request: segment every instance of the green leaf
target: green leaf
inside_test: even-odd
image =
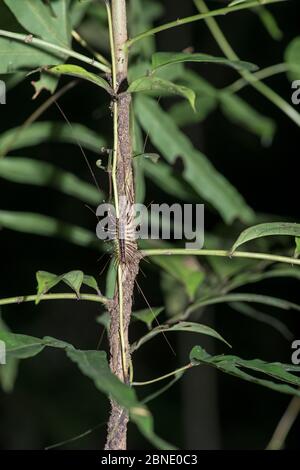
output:
[[[38,271],[36,274],[38,285],[36,304],[40,302],[42,296],[48,292],[59,283],[63,282],[67,285],[74,291],[79,299],[80,294],[80,290],[83,283],[84,284],[95,289],[99,294],[100,292],[96,280],[91,276],[85,276],[83,272],[79,270],[74,270],[67,273],[60,275],[56,275],[48,272],[42,271]]]
[[[11,358],[6,358],[6,364],[0,365],[0,384],[4,392],[9,393],[13,390],[15,383],[17,375],[18,369],[18,363],[19,363],[18,359],[10,357]],[[10,332],[9,328],[3,320],[0,314],[0,331]]]
[[[42,121],[44,122],[36,122],[25,128],[19,127],[13,128],[3,133],[0,138],[0,156],[8,151],[12,151],[28,147],[32,147],[47,142],[65,143],[78,145],[78,143],[83,147],[98,153],[100,152],[101,147],[105,147],[106,141],[95,132],[80,124],[73,123],[71,128],[67,123]]]
[[[264,116],[258,112],[252,107],[238,96],[224,92],[220,92],[219,97],[223,113],[234,123],[242,126],[260,137],[265,145],[271,145],[276,130],[276,126],[273,120]]]
[[[79,298],[80,294],[80,289],[82,285],[84,277],[84,275],[82,271],[78,270],[74,271],[70,271],[70,272],[63,275],[62,280],[65,283],[73,290],[74,290],[78,298]]]
[[[164,271],[168,272],[171,276],[184,286],[187,294],[190,300],[193,300],[199,287],[203,282],[205,278],[205,274],[201,269],[197,261],[192,257],[187,257],[186,256],[184,260],[181,256],[172,256],[168,257],[154,256],[152,258],[152,262],[161,267]]]
[[[147,325],[148,329],[151,330],[153,322],[159,315],[164,309],[164,307],[156,307],[149,309],[145,309],[138,311],[132,313],[132,316],[138,320],[142,321],[143,322]]]
[[[277,222],[273,222],[271,223],[266,223],[257,225],[249,228],[243,231],[233,245],[231,249],[231,253],[234,253],[238,247],[248,242],[262,237],[273,236],[293,236],[295,237],[300,236],[300,224],[295,223]]]
[[[138,96],[135,102],[135,111],[142,126],[149,135],[152,142],[162,155],[167,159],[169,163],[173,164],[180,155],[185,166],[183,174],[184,179],[196,190],[199,195],[212,204],[219,212],[225,221],[230,224],[237,217],[246,222],[253,221],[254,217],[254,213],[247,205],[236,189],[228,182],[223,175],[218,172],[202,153],[195,149],[187,137],[180,131],[171,118],[154,100],[148,97]]]
[[[10,156],[0,160],[0,177],[13,182],[17,183],[51,187],[63,193],[77,198],[84,202],[98,205],[104,195],[98,191],[96,187],[81,180],[76,176],[57,167],[49,163],[25,158]]]
[[[69,20],[69,16],[70,0],[57,0],[46,5],[43,1],[26,0],[26,5],[21,2],[13,0],[3,0],[14,15],[19,23],[32,35],[37,36],[46,41],[64,48],[69,47],[71,43],[71,26]],[[30,39],[28,39],[28,45],[20,41],[14,41],[4,38],[0,38],[0,52],[1,62],[0,71],[4,69],[8,72],[12,72],[22,69],[32,69],[65,61],[69,57],[64,53],[44,51],[30,44]],[[50,92],[54,92],[58,81],[48,77],[43,73],[41,73],[41,79],[35,84],[37,96],[43,88],[47,88]]]
[[[178,127],[183,127],[187,126],[204,121],[209,115],[216,107],[216,99],[210,96],[197,96],[195,106],[197,111],[191,114],[190,106],[185,102],[179,102],[174,104],[169,110],[169,114],[172,118],[175,123]]]
[[[293,70],[288,73],[288,77],[290,81],[298,80],[299,79],[300,71],[300,36],[298,36],[291,41],[287,47],[284,56],[286,64]]]
[[[239,71],[244,70],[251,71],[255,71],[259,68],[254,64],[237,60],[233,61],[222,57],[217,57],[205,54],[199,53],[187,53],[157,52],[152,57],[152,68],[154,71],[158,69],[175,63],[190,62],[213,63],[213,64],[224,65],[231,67]]]
[[[28,43],[18,41],[0,37],[0,74],[8,74],[23,71],[28,71],[59,62],[67,59],[67,55],[58,51],[54,53],[44,52],[40,49],[34,47]]]
[[[178,199],[186,200],[190,202],[192,198],[195,199],[196,194],[189,188],[175,172],[171,165],[169,165],[160,160],[157,164],[153,165],[151,162],[143,161],[143,168],[147,177],[155,184],[165,192],[174,196]]]
[[[268,363],[259,359],[251,360],[244,360],[236,356],[228,356],[224,355],[216,356],[212,356],[199,346],[195,346],[190,353],[190,360],[194,365],[205,364],[214,367],[223,372],[252,383],[260,385],[279,392],[300,397],[300,392],[298,389],[291,386],[300,387],[300,378],[288,372],[290,365],[278,363]],[[257,377],[241,369],[253,371],[276,379],[279,383]],[[295,367],[294,365],[293,370],[300,372],[300,367]]]
[[[154,92],[159,95],[163,93],[174,95],[178,95],[182,96],[187,99],[191,106],[194,111],[195,109],[195,102],[196,96],[194,91],[184,86],[178,85],[172,82],[153,76],[139,78],[132,82],[127,91],[131,93],[150,92]]]
[[[22,2],[11,0],[4,0],[5,3],[15,16],[18,21],[26,30],[32,34],[40,37],[45,40],[62,46],[66,46],[70,45],[71,39],[71,28],[69,22],[69,16],[68,12],[69,4],[69,0],[56,0],[55,2],[51,2],[51,7],[43,2],[34,0],[26,0],[26,5]]]
[[[87,71],[82,67],[76,65],[70,64],[62,64],[64,65],[59,65],[49,68],[49,72],[60,75],[66,75],[74,77],[83,79],[93,83],[98,86],[106,90],[109,94],[113,94],[113,90],[109,84],[106,80],[93,73]]]
[[[83,278],[83,284],[89,287],[94,290],[99,294],[97,295],[101,295],[101,292],[99,288],[98,284],[96,280],[93,276],[88,275],[84,275]]]
[[[69,224],[64,222],[41,214],[33,213],[10,211],[0,211],[0,227],[6,228],[20,232],[44,236],[61,238],[73,244],[85,247],[94,245],[98,247],[99,243],[96,238],[95,234],[81,227]]]
[[[53,75],[52,75],[45,70],[40,71],[40,76],[39,80],[35,81],[31,81],[32,86],[33,85],[35,92],[33,98],[34,99],[36,99],[40,94],[43,90],[49,91],[52,94],[55,90],[57,86],[59,78]]]
[[[151,330],[151,331],[131,345],[131,352],[135,351],[141,347],[144,344],[160,333],[177,332],[186,332],[202,334],[213,337],[223,342],[231,347],[229,343],[218,333],[213,329],[205,325],[199,323],[187,322],[180,322],[176,324],[171,326],[167,325],[162,325],[155,328]]]
[[[134,389],[123,383],[111,372],[107,360],[106,353],[102,351],[86,351],[77,349],[70,344],[50,337],[45,337],[42,339],[23,335],[15,334],[0,330],[0,339],[6,343],[6,349],[8,357],[23,359],[35,356],[46,347],[50,347],[63,349],[70,360],[76,364],[81,372],[93,381],[97,389],[114,400],[129,411],[130,420],[138,426],[141,433],[155,446],[161,449],[173,449],[175,448],[155,435],[153,427],[153,419],[148,409],[138,401]]]

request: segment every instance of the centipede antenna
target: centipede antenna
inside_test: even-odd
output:
[[[154,320],[157,324],[158,326],[162,326],[161,325],[156,316],[155,316],[153,311],[144,293],[138,283],[136,279],[135,278],[135,282],[139,291],[144,299],[146,303],[152,314]],[[162,330],[162,333],[166,342],[168,345],[174,356],[176,357],[176,353],[171,344],[167,338],[164,332]]]
[[[93,171],[86,154],[81,144],[77,138],[73,127],[71,123],[62,109],[56,100],[54,100],[54,102],[63,117],[67,123],[71,130],[75,140],[80,149],[83,156],[87,165],[93,180],[100,194],[102,194],[100,187]]]

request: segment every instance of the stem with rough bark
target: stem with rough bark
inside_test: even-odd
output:
[[[111,0],[111,6],[107,3],[110,30],[110,37],[112,57],[112,69],[113,73],[112,82],[116,98],[113,103],[114,125],[114,144],[112,177],[115,206],[118,223],[127,226],[135,199],[132,165],[132,147],[130,131],[130,111],[131,97],[129,93],[122,91],[123,86],[127,89],[127,80],[128,58],[127,53],[123,47],[127,40],[127,27],[126,0]],[[131,314],[134,284],[139,268],[139,255],[136,242],[130,241],[130,256],[119,261],[116,292],[113,301],[109,304],[110,322],[109,342],[110,346],[110,366],[113,373],[121,380],[128,384],[129,379],[130,351],[128,337],[128,332]],[[111,400],[111,412],[108,424],[108,432],[105,450],[125,450],[127,446],[127,434],[128,412],[115,402]],[[117,245],[121,240],[116,240]]]

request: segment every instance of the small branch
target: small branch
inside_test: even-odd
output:
[[[198,365],[199,364],[192,364],[190,363],[186,365],[169,373],[154,379],[144,382],[134,382],[130,385],[135,386],[141,386],[148,385],[161,381],[179,373]]]
[[[91,48],[85,40],[86,39],[82,38],[78,32],[74,30],[72,30],[72,36],[76,42],[77,42],[84,48],[89,52],[94,55],[95,58],[101,63],[108,66],[110,69],[110,64],[109,62],[103,55],[96,51]]]
[[[125,44],[126,48],[130,47],[135,43],[140,40],[158,33],[166,30],[180,26],[186,24],[198,21],[204,19],[217,16],[224,15],[241,10],[248,9],[260,5],[259,0],[253,0],[248,3],[244,3],[231,7],[227,7],[219,9],[214,10],[207,13],[194,15],[189,17],[184,18],[173,21],[157,27],[141,33],[133,38],[129,40]],[[264,0],[264,5],[286,1],[287,0]]]
[[[142,250],[141,253],[143,257],[154,256],[181,255],[190,256],[190,255],[201,256],[211,256],[233,258],[237,258],[256,259],[282,263],[300,266],[300,259],[294,258],[278,255],[274,255],[262,253],[250,252],[245,252],[237,251],[233,253],[229,251],[223,250],[209,250],[205,249],[199,250],[179,248],[180,249],[154,249]]]
[[[270,66],[253,73],[252,75],[258,80],[263,80],[270,77],[293,70],[294,68],[285,63],[280,63],[275,65]],[[250,85],[249,81],[244,78],[240,78],[222,90],[231,93],[237,93],[245,87]]]
[[[88,294],[80,294],[79,298],[76,294],[69,293],[59,293],[55,294],[47,294],[43,295],[39,298],[39,296],[35,295],[19,296],[1,299],[0,300],[0,306],[14,304],[19,304],[27,302],[34,302],[38,299],[38,297],[40,301],[53,300],[80,300],[91,301],[99,303],[108,304],[109,299],[98,295]]]
[[[90,65],[106,73],[110,73],[111,72],[110,68],[106,65],[99,62],[82,54],[76,52],[70,49],[59,46],[37,38],[30,36],[30,40],[28,35],[21,34],[8,31],[4,30],[0,30],[0,36],[9,38],[21,42],[25,43],[29,45],[41,47],[43,49],[55,51],[59,54],[60,58],[62,55],[65,59],[68,57],[72,57],[80,61]]]
[[[300,412],[300,401],[299,397],[294,397],[290,402],[285,412],[281,418],[266,449],[267,450],[281,450],[284,446],[285,442],[290,431]]]
[[[286,101],[279,95],[265,84],[258,79],[256,75],[248,71],[241,71],[239,72],[242,78],[277,107],[300,127],[300,114]],[[211,17],[206,17],[205,21],[214,38],[226,57],[230,60],[239,60],[238,56],[233,49],[215,19]],[[215,12],[208,9],[204,0],[193,0],[201,15],[207,15]],[[269,3],[265,1],[264,4]],[[249,3],[245,5],[250,5]]]

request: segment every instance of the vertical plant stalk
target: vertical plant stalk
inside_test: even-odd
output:
[[[116,217],[122,226],[126,228],[131,218],[132,208],[135,200],[132,164],[132,145],[130,131],[130,113],[131,97],[129,93],[121,91],[127,88],[127,81],[128,59],[127,53],[123,47],[127,40],[127,27],[126,0],[111,0],[110,4],[106,0],[110,33],[110,38],[112,58],[112,83],[115,94],[115,99],[113,103],[114,127],[114,149],[113,154],[112,177]],[[131,317],[132,301],[135,279],[139,270],[139,254],[136,241],[130,241],[130,256],[125,256],[125,260],[119,260],[116,292],[113,301],[109,304],[110,322],[109,342],[110,346],[110,366],[113,373],[125,383],[129,383],[130,347],[129,349],[128,330]],[[111,400],[111,412],[108,424],[108,431],[105,449],[110,450],[126,450],[127,444],[127,436],[128,412],[115,402]],[[118,238],[116,242],[119,246],[120,253],[120,242]],[[127,243],[125,239],[125,252]]]

